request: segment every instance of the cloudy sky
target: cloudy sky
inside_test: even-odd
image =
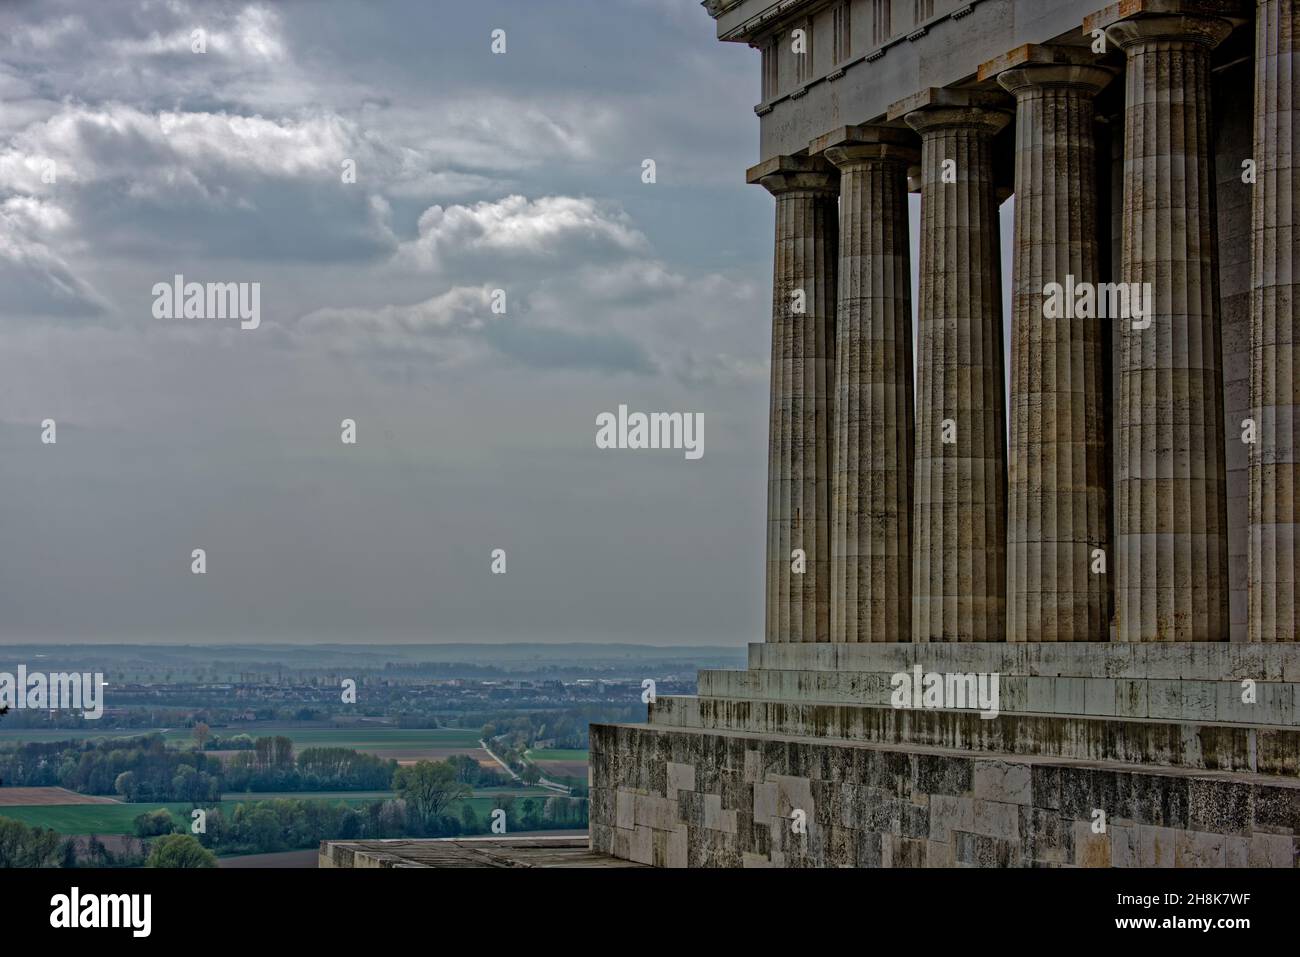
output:
[[[742,178],[757,157],[757,53],[714,40],[714,25],[695,0],[223,2],[38,2],[0,5],[0,600],[3,640],[635,641],[662,644],[740,643],[761,638],[772,217],[772,198]],[[597,450],[595,416],[618,408],[703,413],[705,453]],[[153,287],[179,273],[188,281],[261,283],[261,324],[155,318]],[[339,441],[343,418],[358,422],[356,446]],[[207,574],[191,574],[192,549],[206,549]],[[490,573],[494,548],[506,550],[507,574]],[[491,290],[506,289],[506,314],[492,313]],[[44,419],[57,422],[57,443],[41,443]],[[643,160],[655,160],[656,183],[642,182]],[[506,53],[490,49],[496,29],[505,30]]]

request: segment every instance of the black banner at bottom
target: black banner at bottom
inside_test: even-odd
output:
[[[10,941],[42,936],[91,938],[129,947],[214,940],[267,943],[374,944],[383,934],[476,929],[485,943],[497,934],[517,938],[519,947],[558,937],[570,945],[671,944],[708,938],[759,941],[773,948],[815,946],[810,930],[918,934],[944,939],[954,934],[1005,933],[1007,928],[1051,933],[1054,940],[1117,936],[1152,940],[1194,934],[1226,944],[1254,931],[1277,934],[1294,927],[1295,872],[1254,870],[765,870],[759,871],[549,868],[385,868],[381,869],[95,870],[0,870],[0,909]]]

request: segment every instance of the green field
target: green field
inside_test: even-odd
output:
[[[179,825],[188,826],[191,806],[188,802],[165,802],[159,803],[56,805],[0,807],[0,816],[18,820],[28,825],[54,829],[64,834],[96,834],[101,835],[134,834],[134,819],[144,813],[164,808],[169,810]],[[282,792],[273,794],[224,795],[220,805],[224,814],[231,814],[237,804],[277,798],[316,800],[357,805],[394,796],[389,792]],[[509,789],[477,791],[468,802],[482,819],[496,807],[495,794],[508,794],[519,800],[529,797],[543,799],[553,795],[544,789]],[[451,811],[458,814],[462,802],[458,802]]]
[[[178,825],[187,827],[190,822],[190,803],[161,803],[71,805],[0,807],[0,816],[18,820],[29,825],[54,829],[64,834],[96,834],[101,835],[134,834],[134,819],[141,814],[164,808],[171,812]],[[246,800],[223,800],[220,805],[224,814],[232,813],[238,803],[250,803]],[[373,799],[371,798],[332,799],[331,803],[361,804]]]
[[[478,747],[479,731],[467,729],[408,729],[384,727],[300,728],[250,725],[225,729],[214,729],[214,733],[224,738],[243,732],[255,737],[281,735],[291,737],[296,749],[317,746],[341,747],[370,750],[402,750],[420,748],[435,748]]]
[[[589,758],[589,751],[581,749],[542,749],[538,750],[530,750],[527,755],[532,761],[576,761],[587,762]]]
[[[212,735],[227,738],[243,733],[256,737],[283,735],[292,739],[296,750],[316,746],[343,747],[377,752],[387,750],[408,750],[424,748],[459,748],[474,749],[478,748],[479,732],[472,729],[408,729],[385,726],[359,727],[287,727],[270,724],[261,725],[253,723],[212,729]],[[133,737],[160,731],[169,744],[189,744],[193,742],[193,731],[187,728],[100,731],[80,729],[0,729],[0,743],[44,742],[66,740],[90,740]]]
[[[243,802],[276,799],[307,799],[360,801],[384,800],[396,797],[395,792],[371,790],[369,791],[309,791],[245,792],[226,791],[221,796],[222,802]],[[4,810],[0,808],[0,814]]]
[[[96,740],[110,738],[123,738],[137,736],[149,733],[149,729],[133,730],[123,730],[111,729],[103,732],[83,729],[19,729],[6,728],[0,730],[0,746],[15,743],[40,743],[69,740]]]
[[[227,804],[231,801],[268,801],[274,798],[282,798],[325,801],[345,800],[350,802],[363,801],[384,801],[391,797],[396,797],[395,791],[283,791],[261,792],[226,791],[220,798]],[[551,793],[544,788],[478,788],[473,792],[473,797],[492,797],[496,794],[508,794],[512,797],[521,798],[525,797],[550,796]],[[4,814],[4,809],[0,806],[0,814]]]

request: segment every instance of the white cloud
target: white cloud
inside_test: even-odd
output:
[[[571,257],[586,255],[599,258],[612,258],[649,251],[649,242],[622,211],[585,197],[551,196],[532,200],[515,194],[496,201],[485,201],[471,205],[433,206],[420,215],[417,238],[401,247],[402,259],[421,268],[439,269],[447,258],[461,259],[476,256],[523,258],[570,261]]]
[[[105,310],[105,301],[91,286],[76,276],[70,266],[46,244],[32,234],[37,231],[56,232],[65,226],[65,216],[58,208],[32,199],[10,198],[0,205],[0,287],[5,289],[4,317],[11,318],[34,315],[96,316]]]

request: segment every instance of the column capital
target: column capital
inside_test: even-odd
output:
[[[1115,72],[1104,67],[1064,65],[1032,64],[1007,70],[998,75],[997,81],[1009,93],[1018,96],[1043,88],[1072,88],[1091,96],[1100,92],[1114,78]]]
[[[810,191],[835,195],[838,191],[838,170],[823,157],[779,155],[770,158],[748,169],[746,175],[746,183],[761,185],[775,196],[794,191]]]
[[[1154,42],[1175,42],[1191,47],[1199,46],[1212,50],[1230,35],[1234,26],[1230,20],[1224,18],[1186,15],[1169,15],[1165,16],[1146,16],[1123,20],[1108,25],[1105,29],[1107,37],[1126,53]]]
[[[1234,26],[1249,21],[1255,4],[1250,0],[1119,0],[1085,17],[1083,21],[1083,31],[1088,34],[1098,29],[1106,29],[1113,25],[1140,17],[1169,16],[1182,16],[1220,18],[1232,22]]]
[[[913,129],[922,134],[935,130],[957,127],[977,128],[990,133],[997,133],[1010,122],[1012,115],[1011,103],[1003,93],[940,88],[928,88],[893,104],[888,111],[888,119],[902,119]]]
[[[1105,87],[1115,75],[1115,71],[1099,64],[1097,57],[1086,48],[1031,44],[1025,44],[981,65],[976,76],[981,80],[996,79],[1001,86],[1013,95],[1044,87],[1073,87],[1094,95]]]
[[[842,171],[849,168],[868,163],[895,163],[912,167],[920,162],[920,151],[915,132],[905,127],[863,124],[835,129],[810,143],[810,153],[823,157]]]

